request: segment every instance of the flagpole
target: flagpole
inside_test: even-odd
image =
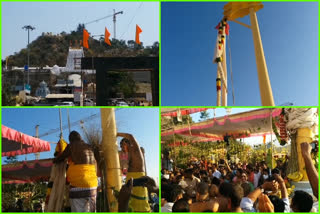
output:
[[[224,46],[223,53],[223,58],[222,63],[224,76],[225,82],[221,85],[222,95],[222,106],[227,106],[227,66],[226,49],[226,39],[224,39],[224,41],[223,48]]]
[[[222,85],[219,90],[218,88],[217,91],[217,100],[216,104],[217,106],[221,106],[221,89]],[[220,75],[219,71],[218,73],[217,71],[217,79],[221,79]],[[221,80],[220,81],[220,86],[221,84]]]
[[[256,60],[258,76],[262,106],[275,106],[272,91],[270,82],[266,63],[264,53],[263,47],[260,34],[259,27],[256,14],[253,7],[248,10],[250,11],[249,16],[250,14],[251,29],[252,31],[254,44]]]
[[[263,4],[260,2],[228,2],[224,7],[224,17],[246,27],[251,29],[252,31],[254,45],[256,61],[258,77],[259,85],[261,100],[261,104],[264,106],[275,106],[270,82],[262,43],[260,33],[258,22],[256,14],[257,11],[263,8]],[[251,26],[248,25],[236,20],[237,18],[241,18],[248,15],[250,18]]]
[[[115,112],[114,108],[100,108],[101,121],[102,133],[102,141],[101,146],[103,153],[103,157],[105,161],[105,169],[107,177],[106,178],[106,185],[108,201],[110,212],[118,212],[118,206],[117,199],[113,192],[120,191],[121,187],[121,177],[119,157],[117,143],[117,130],[116,125]]]

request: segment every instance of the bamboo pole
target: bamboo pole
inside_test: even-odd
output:
[[[117,200],[114,196],[112,188],[120,192],[121,184],[121,175],[119,158],[117,145],[116,138],[117,133],[116,128],[115,114],[113,108],[103,108],[100,110],[101,114],[101,123],[103,135],[102,136],[102,148],[104,159],[106,162],[106,185],[109,207],[111,212],[118,212],[118,205]]]
[[[67,108],[67,113],[68,121],[69,135],[71,133],[71,129],[70,120],[69,112],[69,108]]]
[[[171,117],[173,125],[172,130],[173,128],[173,147],[174,151],[173,149],[174,153],[174,161],[176,164],[177,159],[176,158],[176,150],[175,146],[176,142],[175,139],[175,135],[174,122],[173,117]]]
[[[217,99],[216,106],[221,106],[221,89],[219,90],[217,90]],[[218,78],[221,79],[219,72],[217,72],[217,80]],[[221,86],[222,88],[222,83]]]
[[[226,38],[224,41],[223,58],[222,65],[223,69],[223,73],[224,77],[225,80],[223,84],[221,84],[222,96],[222,106],[227,106],[227,68],[226,47]]]
[[[272,111],[274,110],[270,109],[270,117],[269,115],[270,121],[270,128],[271,144],[271,164],[273,170],[274,166],[275,168],[273,160],[274,148],[272,137],[273,133],[272,122]]]
[[[311,129],[309,128],[299,128],[297,131],[296,141],[298,161],[299,172],[303,174],[303,177],[301,181],[308,181],[308,178],[305,167],[305,163],[301,153],[301,147],[300,145],[304,142],[310,143],[312,140],[313,134]]]
[[[251,26],[250,26],[235,19],[230,20],[228,21],[232,21],[243,26],[248,28],[251,29]]]
[[[60,139],[63,138],[63,134],[62,123],[62,117],[61,108],[59,108],[59,113],[60,127]]]
[[[257,68],[259,83],[262,106],[275,106],[272,91],[270,82],[266,63],[264,53],[263,47],[260,34],[258,22],[256,14],[253,8],[250,8],[250,18],[251,26],[253,37],[255,52]]]

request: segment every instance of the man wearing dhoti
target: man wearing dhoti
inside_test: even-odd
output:
[[[85,143],[78,132],[72,131],[69,136],[69,140],[70,144],[66,148],[61,155],[60,155],[53,161],[56,163],[61,162],[70,157],[69,162],[69,167],[67,170],[67,177],[70,184],[70,190],[69,194],[71,209],[72,212],[96,212],[96,201],[98,181],[97,179],[96,160],[93,150],[90,145]]]
[[[129,181],[132,177],[134,179],[143,177],[147,174],[145,174],[145,170],[144,157],[140,147],[137,141],[131,134],[123,133],[116,134],[120,137],[122,137],[127,140],[128,144],[129,160],[129,166],[127,175],[126,179]],[[132,192],[131,197],[129,203],[129,211],[134,212],[150,212],[150,206],[148,202],[148,191],[147,187],[143,186],[136,186],[132,188]]]

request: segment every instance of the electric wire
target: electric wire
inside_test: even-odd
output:
[[[81,122],[83,122],[94,119],[95,118],[100,116],[100,113],[96,113],[82,119],[75,121],[71,123],[70,122],[70,127],[76,126],[80,125]],[[39,135],[39,138],[53,134],[57,132],[60,132],[60,127],[58,128],[52,129],[45,133]],[[62,130],[68,129],[69,127],[69,125],[67,124],[62,126]],[[125,108],[117,108],[119,109],[115,109],[115,112],[119,111]]]
[[[94,20],[83,24],[86,25],[91,24],[102,20],[110,17],[113,17],[113,13],[112,15],[105,16],[101,18]]]

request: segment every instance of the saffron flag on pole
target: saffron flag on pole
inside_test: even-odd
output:
[[[83,47],[87,48],[88,49],[89,49],[89,45],[88,42],[89,38],[89,34],[87,30],[85,29],[83,29]]]
[[[110,35],[111,35],[107,28],[105,28],[105,40],[104,40],[106,44],[109,44],[107,45],[111,46],[111,43],[109,39]]]
[[[139,35],[142,31],[142,30],[137,24],[136,26],[136,36],[135,41],[137,44],[141,44],[140,40]]]

